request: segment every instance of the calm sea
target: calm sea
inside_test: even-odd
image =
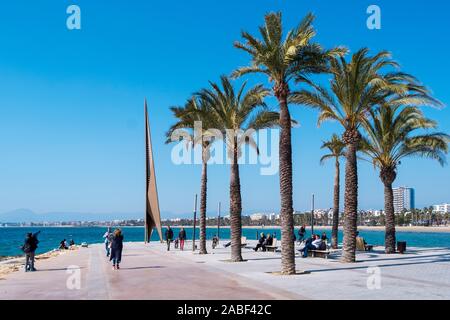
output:
[[[26,228],[4,227],[0,229],[0,256],[13,256],[23,254],[20,248],[27,232],[36,232],[40,230],[39,241],[40,241],[37,253],[42,253],[57,248],[61,240],[65,239],[68,241],[72,238],[77,245],[84,241],[90,244],[103,242],[102,237],[107,228],[97,227],[82,228],[72,227],[66,227],[60,228],[54,227]],[[450,233],[428,233],[406,232],[397,232],[397,240],[406,241],[408,246],[429,247],[450,247]],[[144,240],[144,229],[140,227],[122,227],[125,241],[139,242]],[[384,242],[384,232],[380,231],[361,231],[360,234],[365,238],[368,243],[382,245]],[[250,239],[256,239],[259,232],[272,233],[279,239],[281,234],[280,229],[270,229],[266,228],[255,229],[243,228],[243,235]],[[225,239],[230,239],[230,230],[227,228],[221,228],[220,233],[220,238]],[[217,233],[217,228],[207,228],[207,238],[210,239]],[[186,228],[187,238],[192,240],[192,228]],[[157,233],[153,233],[152,240],[158,240]],[[179,229],[173,228],[175,237],[177,236]],[[322,232],[319,227],[314,229],[315,233]],[[331,237],[331,231],[326,231],[329,238]],[[197,240],[199,236],[199,231],[197,228],[196,236]],[[340,241],[342,241],[342,232],[339,233]]]

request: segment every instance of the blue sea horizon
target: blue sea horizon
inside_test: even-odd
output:
[[[26,233],[41,231],[38,237],[40,242],[37,251],[38,254],[47,252],[57,248],[61,240],[65,239],[68,241],[73,239],[77,245],[85,242],[89,244],[102,243],[103,241],[102,237],[106,230],[106,227],[4,227],[0,229],[0,256],[18,256],[23,254],[20,248],[22,246]],[[401,231],[397,233],[397,241],[407,241],[408,247],[421,247],[425,248],[446,247],[450,247],[450,234],[442,232],[403,232]],[[242,227],[242,234],[250,240],[255,240],[261,232],[270,233],[279,239],[281,234],[281,230],[267,227],[262,228],[248,228]],[[126,242],[144,242],[144,227],[121,227]],[[360,235],[364,237],[368,243],[378,245],[384,245],[384,231],[374,230],[361,230]],[[219,237],[222,239],[230,239],[230,229],[225,227],[220,229]],[[217,228],[207,228],[207,239],[211,240],[213,236],[217,234]],[[315,227],[314,232],[319,233],[325,232],[330,239],[331,237],[331,230],[326,230],[319,227]],[[192,239],[192,228],[186,228],[187,239]],[[158,235],[155,231],[152,235],[152,241],[159,241]],[[173,227],[175,238],[178,234],[180,227]],[[339,241],[342,242],[342,229],[339,232]],[[199,239],[199,230],[197,227],[196,232],[196,239]],[[311,235],[311,230],[307,228],[307,236]],[[296,236],[298,229],[296,228]]]

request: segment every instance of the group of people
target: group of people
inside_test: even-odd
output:
[[[255,252],[259,250],[260,249],[262,249],[262,251],[266,251],[267,246],[272,246],[273,244],[273,236],[269,233],[267,236],[263,233],[261,233],[257,244],[255,248],[253,248]]]
[[[174,240],[173,241],[174,235],[173,231],[170,226],[168,226],[166,230],[165,235],[167,246],[167,251],[170,251],[171,242],[174,241],[175,249],[179,247],[181,251],[183,251],[186,238],[186,232],[184,228],[181,228],[178,234],[178,237]]]
[[[327,248],[327,241],[328,239],[326,234],[324,231],[321,236],[317,234],[312,234],[312,236],[305,241],[304,240],[304,245],[298,250],[304,255],[302,255],[305,259],[308,255],[309,250],[326,250]]]
[[[105,245],[106,255],[112,263],[112,270],[116,270],[120,269],[120,265],[122,258],[123,245],[123,241],[124,237],[121,229],[117,229],[113,232],[111,232],[111,228],[109,228],[103,236]]]
[[[73,239],[72,238],[68,244],[66,240],[67,239],[63,239],[60,243],[59,248],[61,250],[66,250],[75,245],[75,243]]]

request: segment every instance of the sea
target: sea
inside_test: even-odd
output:
[[[90,244],[103,243],[102,235],[106,232],[106,227],[0,227],[0,257],[22,255],[21,247],[27,233],[41,231],[38,236],[39,242],[37,253],[44,253],[57,248],[62,240],[65,239],[69,242],[72,238],[77,245],[83,242]],[[450,233],[426,232],[397,232],[397,241],[406,241],[408,247],[421,247],[428,248],[441,247],[450,248]],[[144,227],[121,227],[123,232],[125,241],[134,242],[144,242]],[[261,228],[247,228],[243,227],[242,232],[244,236],[251,240],[256,240],[260,232],[269,233],[280,239],[281,229]],[[384,231],[361,230],[360,234],[369,244],[380,245],[384,244]],[[217,228],[207,228],[207,239],[212,239],[213,236],[218,234],[221,239],[230,239],[230,228],[220,228],[219,234]],[[330,239],[331,237],[331,230],[321,230],[320,227],[315,227],[314,233],[320,233],[325,232]],[[193,228],[185,228],[187,235],[187,239],[192,239],[193,233]],[[152,235],[152,241],[158,241],[158,236],[155,231]],[[172,227],[176,238],[180,228]],[[199,239],[199,230],[197,227],[196,232],[196,239]],[[342,231],[339,231],[339,240],[342,241]],[[311,234],[310,230],[307,230],[307,236]]]

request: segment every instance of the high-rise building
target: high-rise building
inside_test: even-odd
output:
[[[415,209],[415,192],[413,188],[405,187],[401,187],[397,188],[393,188],[394,203],[394,209],[395,213],[400,213],[405,209],[409,211],[413,209]]]

